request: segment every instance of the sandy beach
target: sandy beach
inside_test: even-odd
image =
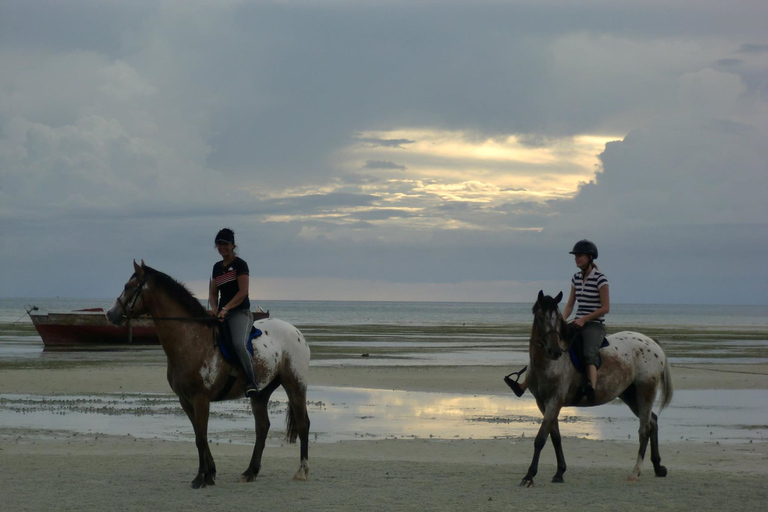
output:
[[[267,446],[260,476],[255,483],[243,484],[236,481],[250,458],[251,447],[221,443],[211,443],[219,471],[216,486],[196,491],[188,487],[198,464],[193,442],[151,440],[126,436],[0,427],[0,455],[3,477],[0,486],[4,510],[126,510],[342,510],[512,510],[517,509],[588,510],[763,510],[768,494],[762,480],[768,476],[768,445],[764,443],[663,443],[662,462],[670,469],[668,478],[655,478],[649,460],[638,483],[625,481],[637,454],[637,437],[621,442],[566,438],[564,444],[568,467],[565,484],[549,483],[555,467],[551,444],[545,448],[535,489],[519,488],[518,484],[528,467],[533,450],[532,439],[516,436],[512,424],[508,439],[389,439],[310,443],[310,481],[302,483],[290,481],[298,465],[298,447],[294,445]],[[0,371],[0,394],[93,395],[108,393],[169,393],[163,366],[154,364],[113,367],[45,369],[13,368]],[[469,393],[499,393],[499,377],[505,369],[493,367],[445,368],[327,366],[312,368],[312,385]],[[695,364],[673,369],[677,389],[767,389],[768,365],[721,365]]]

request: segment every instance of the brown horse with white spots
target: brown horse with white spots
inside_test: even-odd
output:
[[[634,481],[638,480],[649,439],[651,444],[651,458],[656,476],[665,477],[667,469],[661,465],[658,444],[658,416],[651,410],[660,390],[660,410],[669,405],[673,394],[673,385],[668,361],[662,348],[651,338],[635,332],[619,332],[608,337],[609,346],[600,350],[602,362],[599,372],[594,401],[589,403],[580,391],[585,377],[575,368],[567,354],[570,342],[569,327],[557,307],[563,296],[562,292],[553,298],[540,291],[533,309],[534,318],[529,347],[530,361],[527,379],[528,387],[544,417],[534,443],[535,450],[532,462],[520,486],[533,487],[541,451],[550,435],[556,452],[557,471],[551,482],[562,483],[566,467],[558,421],[560,410],[565,406],[593,406],[605,404],[617,398],[621,399],[639,419],[640,446],[636,463],[627,480]]]
[[[245,393],[245,379],[242,369],[235,367],[225,360],[216,344],[218,336],[218,322],[183,285],[165,274],[146,266],[142,260],[141,267],[134,262],[135,272],[126,284],[123,291],[106,315],[114,325],[143,314],[149,314],[154,320],[161,345],[167,357],[167,379],[193,426],[199,457],[199,469],[191,487],[198,488],[215,484],[216,468],[209,446],[207,434],[210,402],[243,398]],[[247,482],[253,481],[259,473],[262,456],[270,425],[267,408],[270,396],[277,387],[282,385],[289,400],[286,438],[292,443],[300,439],[301,466],[293,479],[306,480],[308,476],[308,440],[310,424],[306,408],[306,395],[310,355],[310,350],[301,332],[292,325],[278,319],[264,319],[254,323],[264,333],[255,340],[253,361],[260,383],[258,395],[251,398],[251,407],[255,418],[256,440],[250,464],[239,480]]]

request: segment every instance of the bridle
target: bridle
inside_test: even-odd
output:
[[[147,282],[149,276],[145,276],[141,281],[136,289],[135,293],[130,301],[129,300],[130,304],[127,308],[125,304],[119,297],[115,300],[120,306],[123,310],[124,316],[130,320],[135,319],[134,311],[136,303],[143,292],[143,287]]]
[[[564,340],[562,333],[557,329],[550,329],[542,335],[537,334],[535,341],[532,337],[531,342],[535,342],[536,345],[548,352],[549,347],[545,339],[552,334],[556,334],[558,338],[558,348],[561,354],[566,352],[569,350],[560,348],[560,342]]]

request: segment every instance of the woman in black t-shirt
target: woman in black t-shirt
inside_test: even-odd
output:
[[[246,375],[246,396],[250,398],[258,392],[258,386],[252,358],[246,347],[253,322],[248,294],[249,284],[249,269],[247,263],[236,255],[235,248],[234,232],[230,229],[224,228],[217,233],[215,240],[216,247],[223,260],[214,264],[209,291],[209,301],[213,313],[222,322],[226,321],[231,332],[232,340],[237,356]]]

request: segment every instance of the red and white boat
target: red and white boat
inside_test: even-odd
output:
[[[27,311],[43,342],[46,349],[65,348],[75,348],[120,345],[158,345],[159,341],[153,319],[146,317],[132,320],[126,325],[115,326],[108,321],[105,311],[101,308],[94,308],[64,312],[42,312],[36,307],[30,307]],[[269,311],[264,311],[260,308],[252,313],[255,320],[269,317]]]

